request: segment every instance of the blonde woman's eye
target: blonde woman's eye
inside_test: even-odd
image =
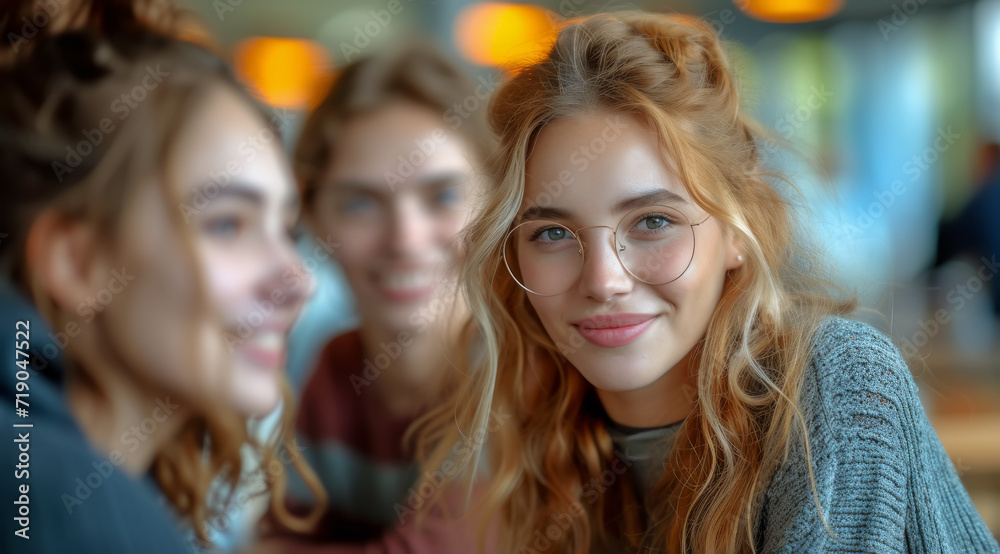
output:
[[[640,220],[636,226],[637,230],[644,231],[653,231],[661,229],[670,225],[673,223],[670,218],[664,215],[647,215]]]
[[[569,231],[561,227],[553,226],[540,229],[533,233],[529,239],[532,242],[536,241],[553,242],[565,239],[570,235]]]

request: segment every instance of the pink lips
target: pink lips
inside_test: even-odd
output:
[[[655,321],[656,316],[647,314],[621,313],[620,314],[598,315],[578,321],[572,324],[583,337],[594,345],[607,348],[620,347],[631,343],[638,339]]]
[[[294,320],[288,317],[274,315],[275,320],[266,322],[257,327],[251,327],[249,335],[240,335],[243,340],[237,347],[237,351],[242,358],[254,366],[270,371],[279,371],[283,369],[286,359],[287,337]]]
[[[286,355],[284,348],[278,349],[264,349],[253,346],[246,346],[244,350],[246,357],[250,359],[255,365],[268,368],[281,368],[284,364]]]

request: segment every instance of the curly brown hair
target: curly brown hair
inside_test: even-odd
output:
[[[0,274],[30,296],[52,326],[62,326],[71,316],[47,295],[25,254],[30,229],[43,213],[89,224],[101,240],[111,244],[127,230],[121,224],[131,207],[129,200],[138,186],[161,186],[165,197],[178,206],[182,202],[167,169],[179,136],[197,106],[221,86],[234,92],[266,120],[270,115],[243,90],[225,62],[201,47],[156,33],[134,18],[122,17],[110,35],[88,26],[76,31],[49,34],[35,39],[30,50],[0,70],[0,178],[5,202],[0,203],[0,218],[11,238],[0,242]],[[226,509],[247,470],[240,451],[247,444],[260,455],[262,467],[270,467],[282,448],[293,451],[294,399],[287,382],[282,382],[284,401],[280,432],[271,440],[260,442],[248,429],[249,418],[223,406],[198,406],[170,445],[157,453],[151,470],[164,495],[201,541],[207,541],[206,522]],[[80,129],[96,129],[118,93],[142,79],[152,64],[171,76],[148,93],[141,110],[135,110],[86,155],[63,168],[67,150],[80,142]],[[89,366],[70,342],[63,353],[67,369],[77,382],[103,395],[101,369]],[[320,511],[303,519],[292,517],[280,502],[285,490],[284,472],[271,483],[276,514],[292,528],[311,528]],[[310,468],[297,456],[289,460],[306,479],[322,507],[326,496]],[[169,209],[177,233],[189,240],[179,212]],[[192,244],[186,240],[186,263],[198,273]],[[220,504],[209,495],[217,487],[230,493]],[[205,308],[203,317],[213,320],[217,316]],[[192,332],[192,347],[198,347]]]

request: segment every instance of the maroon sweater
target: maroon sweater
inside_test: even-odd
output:
[[[297,418],[297,432],[303,455],[323,483],[328,495],[328,506],[316,531],[306,536],[292,534],[269,516],[270,531],[295,540],[285,551],[297,553],[353,553],[378,554],[470,553],[476,550],[477,521],[449,519],[438,509],[430,511],[418,527],[415,515],[428,491],[416,491],[419,467],[403,449],[402,437],[414,418],[393,418],[386,413],[376,392],[370,386],[359,386],[359,379],[365,379],[365,352],[358,331],[352,331],[334,338],[322,351],[315,370],[304,388]],[[295,513],[309,511],[311,497],[294,471],[290,476],[287,503]],[[461,513],[465,498],[464,490],[455,489],[444,492],[445,504],[450,514]]]

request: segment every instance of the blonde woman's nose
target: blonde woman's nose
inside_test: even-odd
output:
[[[618,259],[612,229],[605,227],[590,228],[580,236],[584,244],[584,261],[578,280],[578,291],[584,296],[592,298],[600,302],[607,302],[617,295],[631,291],[634,284],[632,277],[626,270]]]

